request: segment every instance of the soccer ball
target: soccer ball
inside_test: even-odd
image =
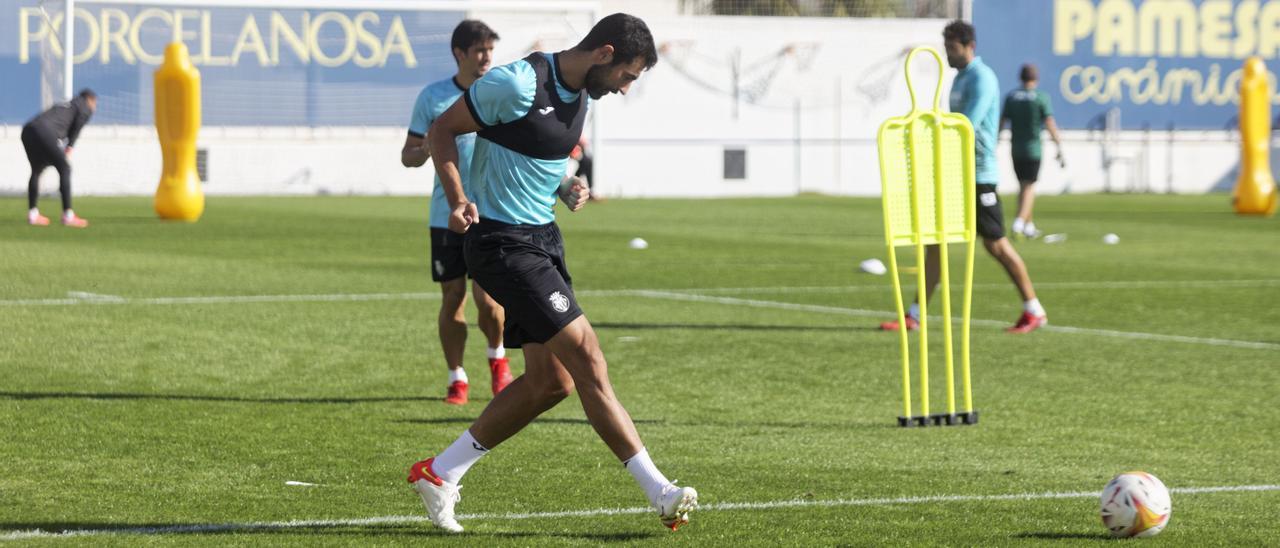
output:
[[[1165,528],[1170,518],[1172,509],[1169,491],[1161,481],[1153,475],[1139,471],[1118,474],[1106,485],[1101,496],[1101,516],[1103,523],[1114,537],[1148,537],[1156,535]]]

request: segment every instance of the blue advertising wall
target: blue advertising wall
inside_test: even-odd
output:
[[[452,30],[465,14],[460,12],[420,11],[297,9],[86,4],[77,5],[75,24],[75,88],[91,87],[100,95],[96,124],[152,124],[152,75],[167,44],[177,39],[185,42],[202,78],[204,125],[302,126],[407,125],[415,94],[426,84],[452,75],[456,68],[448,47]],[[61,71],[62,47],[55,38],[65,26],[61,13],[42,13],[35,0],[2,0],[0,18],[0,124],[21,124],[41,110],[41,65]]]
[[[1257,55],[1271,64],[1280,48],[1280,0],[974,0],[974,16],[979,54],[996,72],[1005,93],[1018,86],[1018,73],[1022,63],[1035,63],[1040,70],[1040,87],[1051,95],[1058,125],[1074,129],[1099,127],[1107,110],[1118,106],[1125,129],[1222,129],[1231,125],[1238,112],[1238,87],[1244,58]]]

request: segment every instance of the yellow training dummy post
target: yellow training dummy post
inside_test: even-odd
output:
[[[944,65],[940,55],[934,48],[920,47],[911,51],[906,60],[906,77],[913,107],[906,116],[891,118],[881,125],[878,136],[879,161],[882,179],[882,200],[890,270],[898,316],[901,351],[903,413],[898,420],[900,426],[927,425],[976,424],[978,416],[972,405],[969,356],[969,333],[975,236],[975,161],[974,132],[969,120],[960,114],[941,112],[940,105]],[[928,326],[925,258],[927,245],[939,244],[945,352],[946,414],[931,414],[929,405]],[[913,246],[916,258],[917,300],[919,304],[919,338],[920,412],[916,416],[911,413],[911,364],[896,250],[900,246]],[[952,343],[952,320],[948,248],[950,243],[966,243],[961,345],[961,377],[964,405],[962,413],[956,411]],[[938,64],[938,79],[931,111],[920,109],[911,80],[911,61],[920,52],[930,53]]]
[[[166,46],[163,64],[154,72],[155,104],[155,122],[163,156],[163,170],[155,198],[155,209],[160,218],[193,222],[199,219],[204,209],[204,197],[198,178],[196,164],[196,140],[201,121],[200,74],[191,63],[186,46],[179,41]]]
[[[1245,61],[1240,91],[1240,113],[1239,118],[1242,146],[1241,165],[1238,179],[1233,194],[1233,205],[1238,214],[1273,215],[1277,208],[1277,198],[1276,187],[1269,164],[1271,129],[1271,91],[1264,62],[1259,57],[1251,57]]]

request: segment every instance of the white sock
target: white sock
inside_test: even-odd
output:
[[[1037,297],[1029,300],[1025,301],[1024,306],[1025,311],[1037,317],[1042,317],[1046,315],[1046,313]]]
[[[655,467],[646,449],[642,449],[636,455],[624,461],[624,466],[630,473],[645,493],[651,504],[656,503],[664,488],[672,483]]]
[[[910,307],[908,311],[907,315],[914,319],[919,320],[920,314],[920,308],[918,303],[913,303]]]
[[[455,369],[450,369],[449,380],[450,385],[451,384],[458,381],[468,383],[468,378],[463,367],[459,367]]]
[[[63,213],[63,219],[73,219],[76,217],[74,211],[71,209],[66,209]]]
[[[448,483],[457,484],[469,469],[473,465],[489,451],[476,441],[468,429],[452,444],[435,458],[432,464],[432,471],[438,477]]]
[[[1016,216],[1012,224],[1012,231],[1019,234],[1024,233],[1025,223],[1023,219]]]
[[[495,348],[490,348],[487,350],[488,358],[491,359],[500,359],[505,357],[505,348],[502,346]]]

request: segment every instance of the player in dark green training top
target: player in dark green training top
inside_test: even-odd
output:
[[[1037,181],[1042,157],[1041,132],[1047,129],[1057,148],[1057,160],[1061,166],[1065,167],[1061,144],[1049,97],[1046,93],[1038,89],[1038,71],[1034,64],[1024,64],[1020,72],[1021,87],[1006,95],[1002,111],[1001,127],[1007,121],[1011,130],[1012,156],[1015,172],[1020,184],[1020,191],[1018,213],[1011,227],[1015,235],[1036,238],[1039,234],[1032,219],[1032,212],[1034,200],[1034,185]]]

